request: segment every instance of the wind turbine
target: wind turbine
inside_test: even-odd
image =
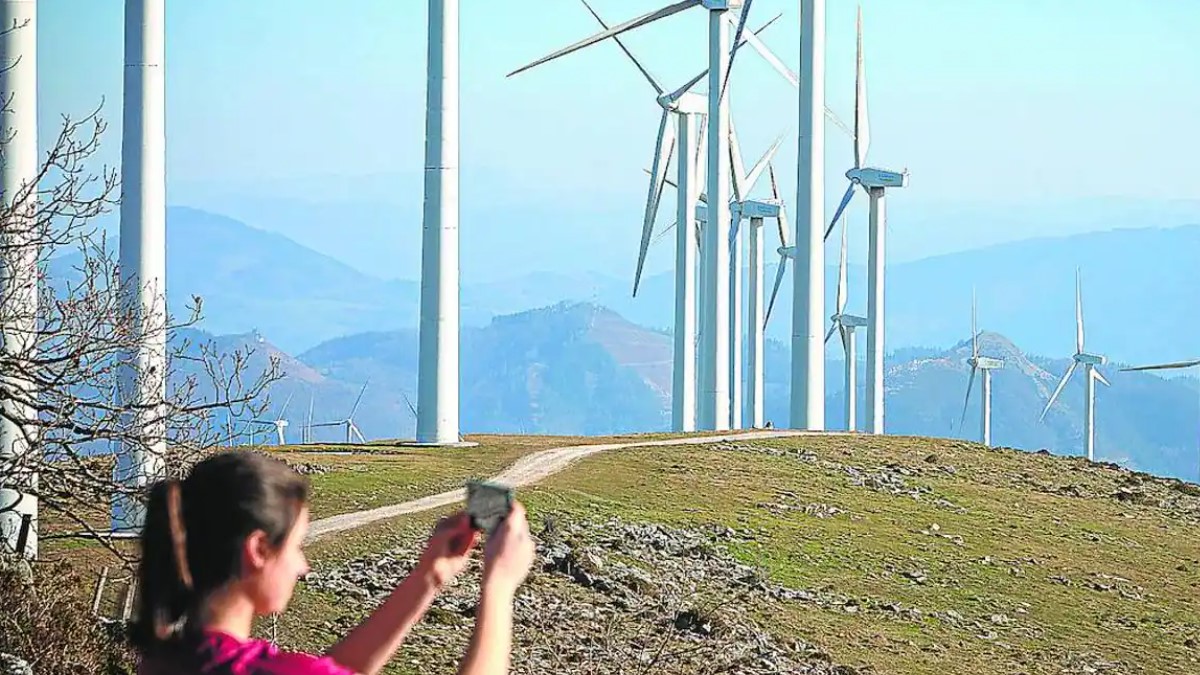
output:
[[[731,48],[729,29],[726,13],[732,9],[742,8],[732,45],[741,43],[752,0],[681,0],[665,7],[612,27],[517,69],[510,76],[599,42],[694,7],[701,7],[709,11],[708,129],[707,158],[707,192],[713,207],[710,225],[703,234],[705,242],[701,276],[703,281],[700,341],[700,371],[699,428],[725,430],[729,425],[729,300],[728,287],[720,281],[729,264],[729,251],[726,233],[731,222],[729,165],[726,159],[729,149],[729,110],[725,87],[735,53]]]
[[[1085,352],[1083,309],[1082,304],[1081,279],[1077,269],[1076,280],[1076,352],[1073,357],[1072,363],[1049,399],[1038,420],[1042,421],[1078,366],[1083,365],[1085,373],[1084,439],[1086,454],[1089,461],[1094,460],[1095,420],[1095,382],[1098,381],[1107,386],[1111,385],[1096,368],[1108,362],[1105,356]]]
[[[826,238],[841,217],[859,187],[866,191],[870,200],[869,237],[867,356],[867,392],[866,399],[867,431],[874,434],[882,434],[884,430],[884,340],[885,326],[884,313],[886,214],[886,189],[891,188],[902,188],[908,185],[908,173],[865,166],[870,139],[869,124],[866,99],[866,82],[863,47],[861,6],[858,13],[857,36],[854,154],[854,166],[845,173],[850,183],[825,233]]]
[[[696,252],[688,238],[696,233],[691,226],[693,209],[700,197],[698,193],[704,170],[698,166],[699,150],[704,141],[701,136],[707,97],[690,92],[691,88],[709,73],[705,70],[674,91],[668,92],[616,34],[613,40],[639,71],[655,92],[656,102],[662,109],[650,173],[650,182],[644,214],[641,244],[634,278],[633,295],[637,296],[662,194],[672,160],[677,158],[677,196],[676,221],[688,224],[676,231],[675,296],[675,319],[673,365],[672,428],[677,431],[695,430],[696,392],[696,351],[695,283]],[[605,31],[612,29],[586,0],[580,0]],[[747,35],[759,34],[778,19],[778,15],[753,33]],[[743,39],[733,47],[735,51],[747,42]],[[671,114],[675,116],[675,127],[669,124]]]
[[[36,209],[38,163],[37,126],[37,9],[35,3],[4,0],[0,5],[0,111],[0,141],[3,145],[2,190],[3,209],[19,224]],[[28,354],[35,345],[32,336],[36,335],[38,300],[38,261],[33,239],[33,222],[16,228],[21,234],[4,232],[5,242],[0,259],[0,297],[9,311],[0,340],[0,349],[11,355]],[[22,479],[10,474],[0,479],[0,549],[16,550],[23,517],[29,515],[32,519],[25,550],[26,557],[36,558],[38,549],[38,498],[20,488],[37,479],[34,475]],[[0,466],[30,451],[29,439],[36,430],[19,422],[36,419],[36,409],[13,398],[5,401],[0,420]],[[0,373],[4,386],[25,392],[31,401],[38,395],[30,380],[13,378],[11,373]]]
[[[1134,372],[1187,369],[1200,366],[1200,359],[1186,361],[1142,366],[1123,368],[1120,372]]]
[[[310,393],[310,403],[306,423],[303,429],[302,438],[302,443],[307,444],[312,443],[312,436],[313,414],[315,399],[315,390]],[[414,408],[414,418],[418,417],[417,416]]]
[[[731,402],[729,423],[731,428],[742,428],[743,401],[742,396],[742,301],[743,295],[740,254],[740,224],[743,219],[750,219],[751,258],[751,315],[762,317],[762,274],[761,229],[764,218],[779,218],[782,203],[779,199],[777,185],[773,183],[773,200],[758,200],[745,197],[751,192],[766,170],[770,169],[773,181],[774,177],[770,162],[782,143],[782,135],[764,152],[748,173],[744,166],[736,133],[731,123],[730,159],[733,195],[730,204],[732,223],[729,235],[730,261],[727,277],[730,295],[730,383]],[[707,226],[708,201],[706,193],[702,193],[694,212],[702,233]],[[749,340],[759,340],[757,359],[762,350],[760,322],[754,321]],[[758,387],[757,398],[758,415],[756,419],[761,423],[761,371],[757,386],[752,374],[750,388]],[[748,367],[761,369],[760,365],[748,360]],[[753,402],[747,409],[753,418],[755,407]]]
[[[1003,368],[1005,364],[1004,360],[980,355],[977,322],[977,306],[973,292],[972,301],[972,355],[967,362],[971,369],[960,422],[960,430],[964,424],[968,406],[977,371],[982,371],[981,382],[982,395],[980,430],[981,442],[986,446],[991,446],[991,384],[992,370]]]
[[[133,354],[126,355],[121,374],[123,404],[141,412],[130,413],[127,423],[134,425],[151,440],[147,443],[131,439],[118,454],[114,477],[128,488],[141,489],[163,475],[166,446],[166,432],[160,409],[165,398],[166,382],[165,99],[164,79],[165,27],[164,0],[125,0],[125,53],[119,254],[120,280],[125,302],[135,321],[133,330],[138,342]],[[112,520],[114,529],[139,529],[144,519],[144,506],[130,494],[118,494],[113,503]]]
[[[365,444],[366,442],[361,432],[356,425],[354,421],[354,416],[360,404],[366,389],[369,382],[364,382],[362,387],[348,416],[342,420],[311,425],[311,428],[340,427],[345,428],[345,444],[352,444],[356,436],[359,440],[359,442]]]
[[[276,419],[272,420],[251,420],[251,423],[256,425],[274,428],[276,432],[278,446],[286,445],[286,438],[285,431],[289,424],[288,420],[285,419],[286,411],[295,392],[291,392],[287,398]]]
[[[454,445],[459,443],[459,202],[459,0],[429,0],[426,133],[419,345],[417,443],[432,445]],[[347,426],[348,437],[353,424]]]
[[[839,264],[839,273],[836,300],[836,312],[830,318],[831,324],[823,341],[827,345],[834,332],[838,332],[842,342],[845,361],[845,413],[847,430],[852,432],[857,430],[857,373],[856,330],[867,325],[866,318],[846,313],[846,307],[848,300],[848,274],[847,263],[848,229],[843,225]],[[777,280],[782,274],[782,263]]]
[[[781,241],[786,241],[787,223],[785,206],[780,196],[773,166],[768,165],[772,197],[768,202],[746,202],[740,210],[740,217],[750,217],[749,242],[749,297],[748,319],[749,343],[747,351],[747,389],[746,408],[752,428],[764,428],[764,369],[765,357],[764,340],[765,328],[764,305],[764,242],[762,234],[764,218],[772,218],[776,220]]]

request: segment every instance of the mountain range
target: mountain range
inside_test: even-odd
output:
[[[1003,333],[1033,353],[1067,356],[1074,349],[1074,272],[1081,267],[1088,349],[1127,362],[1150,362],[1195,356],[1200,347],[1192,336],[1200,332],[1200,316],[1187,311],[1189,292],[1200,284],[1200,268],[1192,264],[1192,253],[1200,248],[1200,225],[1161,229],[1129,229],[1024,241],[889,266],[887,281],[888,352],[911,347],[950,348],[969,331],[972,288],[977,293],[981,327]],[[215,334],[242,333],[257,329],[284,350],[297,354],[334,338],[366,332],[416,328],[419,297],[419,282],[377,278],[279,235],[219,215],[183,207],[168,210],[168,292],[177,313],[192,294],[204,297],[204,329]],[[570,274],[516,270],[508,280],[462,286],[462,324],[482,328],[494,317],[568,301],[589,302],[608,307],[636,324],[669,330],[673,322],[673,277],[669,272],[645,278],[637,299],[630,296],[630,282],[583,270]],[[791,273],[789,268],[767,335],[787,344],[790,335]],[[865,311],[865,270],[851,265],[849,311]],[[827,269],[827,306],[832,314],[836,268]],[[416,279],[419,270],[398,270],[405,278]],[[71,255],[59,259],[60,272],[70,266]],[[773,264],[766,269],[768,287],[776,270]]]
[[[552,306],[494,318],[487,326],[465,328],[462,337],[461,410],[463,432],[587,435],[668,430],[670,422],[672,340],[667,333],[635,325],[609,309],[588,303],[559,303]],[[417,335],[412,329],[365,333],[331,340],[293,357],[279,353],[287,377],[273,388],[267,420],[282,416],[290,420],[289,441],[296,441],[311,409],[316,424],[345,419],[363,387],[367,385],[354,419],[367,438],[411,438],[416,430],[413,412],[417,377]],[[1097,458],[1164,475],[1195,479],[1198,457],[1196,428],[1200,421],[1200,388],[1193,378],[1164,379],[1148,374],[1119,372],[1117,365],[1101,369],[1114,386],[1097,392]],[[1082,453],[1082,379],[1074,378],[1042,423],[1037,416],[1070,360],[1029,356],[1002,335],[985,331],[980,337],[982,353],[1006,360],[1005,368],[995,373],[993,388],[993,440],[998,445],[1066,454]],[[978,439],[979,399],[978,382],[963,418],[970,344],[964,341],[947,350],[917,349],[897,351],[887,362],[885,429],[890,434]],[[765,365],[765,416],[776,426],[788,425],[788,354],[780,343],[768,341]],[[844,429],[843,361],[828,361],[827,429]],[[316,441],[344,441],[342,428],[317,429]],[[250,335],[217,338],[222,344],[255,346]],[[266,340],[256,345],[264,355],[278,351]],[[864,384],[859,380],[860,411]]]
[[[1200,225],[1170,229],[1123,230],[1016,243],[892,266],[888,278],[888,433],[974,436],[977,398],[969,406],[965,431],[958,429],[967,374],[965,357],[972,285],[978,293],[984,336],[984,346],[1010,363],[995,379],[994,438],[1000,444],[1074,454],[1080,447],[1082,386],[1073,382],[1043,424],[1036,417],[1074,347],[1074,266],[1082,260],[1088,349],[1125,363],[1190,356],[1197,319],[1185,310],[1186,291],[1200,281],[1188,253],[1200,249]],[[199,328],[225,346],[257,345],[263,354],[278,352],[290,377],[273,392],[274,415],[291,394],[288,416],[296,430],[311,404],[315,421],[334,422],[347,416],[365,382],[368,387],[354,420],[368,437],[411,437],[415,399],[418,283],[376,278],[278,235],[205,211],[176,207],[168,213],[168,292],[176,311],[193,294],[204,297],[205,315]],[[666,429],[669,421],[672,302],[671,274],[651,275],[635,300],[622,281],[583,271],[576,274],[527,273],[506,281],[463,286],[462,295],[462,424],[464,431],[589,434]],[[1104,372],[1115,385],[1098,393],[1098,455],[1159,473],[1194,477],[1198,396],[1194,379],[1119,374],[1109,367]],[[776,425],[787,424],[789,279],[770,327],[766,358],[766,414]],[[843,425],[839,349],[828,350],[828,427]],[[851,312],[861,294],[861,268],[851,268]],[[54,260],[58,274],[68,274],[72,255]],[[335,441],[343,432],[327,427],[322,438]]]

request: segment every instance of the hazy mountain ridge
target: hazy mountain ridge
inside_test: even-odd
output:
[[[1188,290],[1200,284],[1200,269],[1192,264],[1191,253],[1200,249],[1200,225],[1162,229],[1128,229],[1010,243],[889,266],[887,282],[888,351],[914,346],[950,347],[969,330],[972,287],[977,290],[981,328],[1002,332],[1033,353],[1065,356],[1074,349],[1074,271],[1082,266],[1088,348],[1116,359],[1141,362],[1194,356],[1199,347],[1188,337],[1200,331],[1200,317],[1182,310],[1189,304]],[[168,286],[175,312],[193,295],[204,297],[205,328],[217,334],[248,332],[256,327],[287,351],[299,352],[334,338],[366,332],[416,328],[419,300],[418,269],[396,269],[412,281],[382,280],[281,236],[228,218],[190,208],[172,207],[168,214]],[[461,291],[462,325],[483,326],[494,317],[569,301],[597,303],[640,325],[669,330],[673,322],[673,273],[649,275],[634,299],[630,281],[583,270],[569,274],[515,270],[509,279],[485,284],[464,284]],[[770,337],[790,343],[792,274],[789,270],[767,332]],[[865,311],[865,268],[851,264],[849,311]],[[833,313],[837,269],[828,266],[826,312]],[[768,256],[767,288],[775,277],[774,256]],[[58,261],[60,274],[71,258]]]
[[[610,310],[588,303],[560,303],[554,306],[498,317],[484,327],[464,328],[462,341],[461,414],[463,432],[591,434],[668,430],[670,421],[671,336],[640,327]],[[409,406],[416,404],[417,336],[412,330],[360,334],[329,341],[284,364],[290,376],[274,390],[272,417],[288,396],[292,396],[290,439],[296,441],[311,397],[318,423],[345,417],[364,383],[369,383],[355,421],[369,438],[413,437],[416,424]],[[1156,473],[1193,479],[1196,475],[1200,395],[1194,379],[1119,372],[1119,364],[1101,369],[1114,386],[1097,388],[1097,457]],[[1028,356],[1004,336],[986,331],[980,335],[981,353],[1006,360],[993,377],[993,440],[998,445],[1076,455],[1082,452],[1082,379],[1075,376],[1042,423],[1037,418],[1070,360]],[[980,386],[977,380],[963,420],[963,401],[969,374],[970,341],[964,340],[949,350],[907,350],[887,360],[885,428],[892,434],[978,439]],[[787,426],[789,397],[787,352],[778,342],[767,343],[765,418],[776,426]],[[844,429],[843,362],[828,361],[826,428]],[[865,367],[860,362],[859,407],[862,425]],[[342,430],[325,429],[318,440],[341,440]]]

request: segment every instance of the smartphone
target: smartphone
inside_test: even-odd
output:
[[[485,481],[473,480],[467,482],[467,511],[473,528],[486,533],[490,535],[511,511],[513,500],[513,491],[510,487]]]

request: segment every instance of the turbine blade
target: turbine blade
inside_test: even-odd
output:
[[[415,407],[412,403],[408,396],[403,392],[401,392],[403,398],[405,403],[408,408],[414,419],[417,419],[417,412]]]
[[[839,266],[839,273],[836,300],[836,311],[839,316],[845,313],[845,309],[848,301],[848,271],[847,266],[848,232],[848,227],[843,222]]]
[[[1085,342],[1084,333],[1084,325],[1082,305],[1081,278],[1079,270],[1077,268],[1076,306],[1077,353],[1081,354],[1084,353],[1084,346]]]
[[[825,117],[831,121],[850,138],[854,138],[855,134],[846,123],[839,118],[829,107],[825,107]]]
[[[769,175],[772,192],[772,198],[779,201],[780,205],[780,212],[776,219],[777,221],[780,246],[785,248],[789,246],[788,224],[784,202],[780,197],[778,186],[773,166],[773,164],[769,164]]]
[[[681,0],[681,1],[625,22],[561,49],[509,73],[506,77],[511,77],[527,70],[587,47],[604,40],[640,27],[677,13],[702,4],[701,0]]]
[[[348,419],[352,419],[355,412],[357,411],[369,382],[369,380],[364,383],[348,417]]]
[[[758,160],[746,176],[743,187],[746,193],[752,192],[758,180],[760,179],[763,172],[772,160],[774,155],[781,145],[784,139],[781,134],[762,156]]]
[[[764,319],[764,329],[768,323],[784,278],[786,271],[788,257],[781,255],[774,284]]]
[[[669,178],[667,174],[669,172],[664,172],[663,175],[662,180],[665,186],[671,187],[678,190],[678,184],[674,181]],[[644,173],[649,176],[653,176],[652,170],[648,169],[643,169]]]
[[[733,118],[730,115],[729,126],[730,148],[730,160],[733,196],[735,202],[741,202],[748,191],[744,187],[743,183],[746,173],[739,142]]]
[[[853,197],[855,189],[855,184],[851,182],[840,203],[839,206],[829,224],[824,235],[824,239],[827,240],[833,229]]]
[[[855,129],[854,136],[855,168],[862,168],[865,164],[866,157],[870,142],[869,124],[867,107],[865,67],[864,62],[862,20],[862,10],[860,5],[858,9],[857,27],[856,91],[855,98]]]
[[[676,101],[700,81],[707,77],[709,70],[705,69],[682,86],[674,91],[667,97],[670,102]],[[752,33],[755,35],[760,34],[778,20],[783,14],[778,14]],[[745,45],[748,40],[743,40],[739,43],[735,41],[733,50],[735,52]]]
[[[661,240],[675,228],[677,224],[677,221],[672,221],[670,224],[658,232],[654,237],[652,241],[652,245],[656,244]]]
[[[1073,361],[1049,399],[1039,418],[1039,422],[1043,420],[1048,411],[1064,388],[1067,382],[1076,369],[1078,362]]]
[[[698,186],[702,186],[706,184],[707,161],[706,162],[706,150],[708,130],[707,115],[700,115],[701,120],[695,156],[693,158],[693,174],[694,184]],[[701,194],[701,202],[707,202],[706,195]]]
[[[1107,386],[1111,386],[1111,384],[1103,375],[1097,368],[1093,367],[1091,370],[1092,375],[1100,382]]]
[[[754,34],[748,34],[745,41],[774,69],[779,73],[795,88],[799,88],[799,79],[797,74],[792,71]]]
[[[635,66],[654,89],[658,95],[662,95],[664,90],[660,83],[654,78],[637,58],[636,58],[619,37],[614,36],[614,40],[628,58],[632,61]],[[586,0],[580,0],[586,8],[599,23],[603,29],[607,30],[611,28],[599,15]]]
[[[670,111],[664,108],[662,112],[651,172],[651,178],[645,210],[642,233],[633,288],[633,297],[637,296],[646,258],[661,197],[664,183],[674,145],[673,127],[669,123]]]
[[[838,321],[831,321],[830,326],[824,338],[824,344],[828,344],[834,333],[839,327]]]
[[[971,394],[973,389],[973,385],[976,374],[976,368],[973,364],[972,366],[969,379],[961,415],[959,428],[961,430],[964,424]]]
[[[287,409],[291,402],[295,392],[293,389],[289,394],[279,414],[277,419],[282,420],[286,414]]]
[[[730,76],[732,72],[736,56],[743,41],[743,37],[747,20],[754,0],[745,0],[741,10],[733,41],[733,46],[726,71],[719,94],[722,100],[725,96]]]
[[[972,333],[972,356],[978,358],[979,354],[978,345],[977,314],[977,303],[975,290],[973,287],[972,298],[972,325],[971,329]]]
[[[838,326],[841,339],[843,346],[843,352],[846,359],[848,361],[852,358],[852,354],[850,352],[850,343],[849,339],[850,331],[846,329],[845,325],[839,322]]]
[[[1198,366],[1200,366],[1200,359],[1194,360],[1142,366],[1122,368],[1121,372],[1152,371],[1157,370],[1183,369]]]

